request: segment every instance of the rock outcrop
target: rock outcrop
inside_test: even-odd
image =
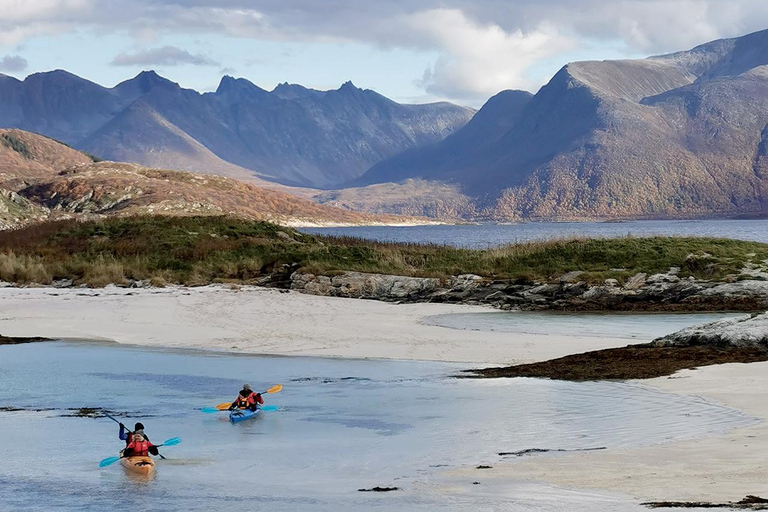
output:
[[[714,346],[722,347],[763,348],[768,349],[768,313],[761,313],[739,317],[687,328],[677,332],[657,339],[652,342],[653,346],[662,347]]]
[[[440,287],[440,280],[432,278],[420,278],[352,272],[346,272],[336,276],[318,276],[310,273],[296,272],[291,277],[291,289],[317,295],[354,298],[362,298],[389,301],[400,301],[405,300],[416,301],[425,300]]]
[[[622,311],[687,311],[710,310],[756,311],[768,308],[768,281],[745,280],[729,283],[702,281],[693,278],[681,279],[676,275],[679,269],[673,268],[669,273],[653,275],[637,274],[622,285],[615,279],[606,279],[602,284],[589,284],[578,279],[580,272],[570,272],[553,283],[520,283],[507,280],[494,280],[471,274],[455,276],[449,279],[422,278],[350,272],[344,272],[331,277],[297,271],[290,276],[290,289],[318,295],[372,299],[384,301],[454,303],[473,305],[486,305],[501,309],[545,310]]]

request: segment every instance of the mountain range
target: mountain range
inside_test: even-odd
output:
[[[523,91],[503,91],[491,98],[478,112],[451,104],[403,105],[347,82],[337,90],[319,91],[285,83],[268,92],[246,80],[224,77],[216,91],[202,94],[186,89],[149,71],[109,89],[62,71],[32,74],[23,81],[0,75],[0,126],[18,127],[54,137],[100,157],[153,166],[218,174],[266,185],[270,182],[303,187],[281,189],[329,206],[371,213],[428,216],[444,219],[555,220],[768,216],[768,30],[737,38],[714,41],[685,51],[643,59],[575,62],[566,65],[534,95]]]
[[[223,175],[243,179],[256,175],[285,184],[309,187],[332,188],[355,179],[375,163],[405,150],[441,140],[468,122],[475,110],[446,103],[419,105],[398,104],[373,91],[360,89],[348,81],[337,90],[319,91],[293,84],[281,84],[269,92],[244,79],[223,77],[216,91],[201,94],[147,71],[112,88],[106,88],[62,70],[32,74],[22,81],[0,74],[0,127],[17,128],[46,135],[106,159]]]
[[[412,150],[380,162],[355,181],[356,186],[385,183],[421,184],[421,192],[450,183],[476,207],[469,215],[504,220],[529,219],[658,218],[754,215],[768,215],[768,30],[738,38],[714,41],[686,51],[639,60],[577,62],[566,65],[534,96],[509,90],[491,99],[467,125],[441,143]]]

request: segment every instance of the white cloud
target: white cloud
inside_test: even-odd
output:
[[[381,47],[437,52],[441,55],[419,81],[427,91],[442,95],[485,96],[503,87],[536,87],[529,77],[531,68],[543,59],[551,59],[586,42],[624,48],[628,54],[647,54],[681,50],[719,37],[730,37],[768,28],[768,4],[767,0],[543,0],[379,0],[375,2],[351,2],[347,0],[281,0],[277,2],[246,0],[0,0],[0,44],[11,45],[39,35],[91,29],[98,32],[113,30],[131,34],[141,46],[161,34],[165,39],[180,34],[223,35],[231,37],[279,41],[349,41]]]
[[[414,14],[409,19],[409,24],[414,30],[431,38],[436,46],[443,50],[443,54],[431,69],[426,70],[423,78],[417,82],[430,94],[447,97],[473,99],[479,96],[485,98],[507,88],[528,89],[539,86],[528,77],[527,72],[537,61],[574,47],[576,42],[563,37],[552,27],[544,25],[526,33],[519,29],[508,33],[496,24],[483,25],[468,19],[461,11],[455,10],[438,9]]]
[[[183,49],[172,46],[163,46],[163,47],[147,49],[132,53],[122,53],[118,55],[113,59],[112,64],[116,66],[169,66],[186,65],[184,64],[199,66],[220,66],[218,62],[208,57],[201,54],[193,54]]]

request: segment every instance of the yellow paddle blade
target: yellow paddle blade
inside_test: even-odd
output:
[[[231,402],[225,402],[227,403],[222,403],[215,406],[216,409],[221,410],[226,410],[231,406]]]
[[[279,384],[269,388],[266,392],[267,394],[276,393],[281,391],[283,387],[281,384]]]

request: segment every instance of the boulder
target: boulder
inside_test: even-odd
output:
[[[672,334],[653,340],[652,345],[660,347],[682,347],[700,345],[728,347],[763,348],[768,349],[768,313],[742,316],[687,328]]]
[[[332,277],[318,276],[308,273],[295,272],[291,277],[291,289],[308,293],[319,295],[359,298],[368,298],[382,300],[397,300],[422,297],[437,290],[440,285],[439,279],[373,274],[354,272],[346,272]]]
[[[606,286],[596,286],[589,289],[584,293],[580,297],[583,301],[601,306],[602,307],[611,307],[621,302],[627,294],[632,292],[627,292],[618,287]]]

